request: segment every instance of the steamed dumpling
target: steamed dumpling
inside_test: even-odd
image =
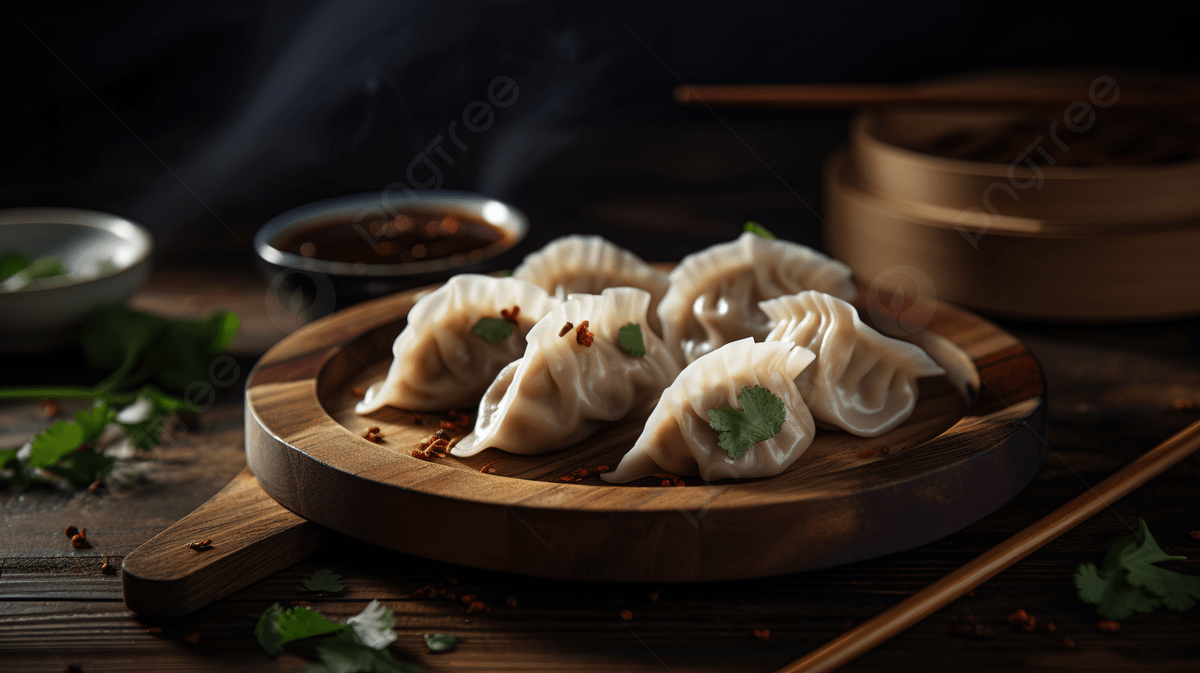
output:
[[[634,287],[648,291],[651,297],[647,320],[655,333],[662,334],[657,314],[657,308],[669,284],[667,273],[652,267],[635,254],[599,236],[568,235],[554,240],[541,249],[527,256],[513,272],[513,277],[528,281],[563,299],[570,294],[598,294],[604,289],[614,287]]]
[[[436,411],[475,406],[491,381],[508,363],[520,358],[525,348],[525,336],[540,319],[561,302],[538,287],[521,280],[463,273],[451,278],[446,284],[417,301],[409,313],[407,324],[392,346],[394,358],[385,380],[372,385],[355,408],[358,414],[367,414],[388,406],[422,411]],[[512,334],[496,344],[472,333],[472,328],[483,317],[502,318],[501,310],[519,309]]]
[[[815,419],[862,437],[874,437],[890,431],[908,419],[917,403],[916,378],[941,375],[945,372],[918,346],[887,337],[862,322],[856,309],[845,301],[819,292],[808,291],[762,302],[759,307],[776,324],[765,340],[769,342],[785,341],[809,349],[817,356],[814,364],[803,371],[797,379],[797,384]]]
[[[814,420],[794,381],[814,359],[813,353],[786,342],[757,343],[748,337],[725,345],[702,356],[687,366],[662,396],[647,421],[644,431],[613,472],[600,475],[607,482],[622,483],[664,472],[681,475],[697,475],[708,481],[730,478],[759,478],[780,474],[799,458],[812,443],[815,432]],[[746,453],[734,460],[718,443],[719,433],[710,426],[709,410],[730,406],[740,409],[738,398],[745,387],[763,386],[780,398],[787,413],[779,434],[751,445]]]
[[[716,245],[686,257],[669,275],[670,286],[657,310],[664,329],[663,339],[682,362],[687,363],[724,344],[747,337],[762,340],[770,331],[770,322],[757,305],[761,301],[806,290],[819,290],[850,301],[857,295],[849,267],[805,246],[776,239],[766,239],[746,231],[735,241]]]
[[[518,454],[540,454],[575,445],[596,432],[602,423],[648,415],[662,392],[679,373],[679,368],[659,337],[645,326],[650,294],[631,287],[605,289],[601,295],[572,295],[544,318],[527,334],[528,345],[522,358],[506,367],[489,387],[480,404],[475,430],[451,449],[455,456],[469,456],[491,447]],[[630,323],[640,326],[645,349],[643,357],[634,357],[618,344],[618,331]],[[580,342],[578,329],[585,320],[593,336],[590,347]],[[564,331],[567,322],[573,327]]]

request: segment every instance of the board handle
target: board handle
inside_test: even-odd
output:
[[[132,611],[144,617],[176,617],[189,614],[216,600],[287,567],[302,559],[320,546],[326,530],[283,507],[267,494],[247,466],[224,488],[193,512],[126,556],[122,566],[122,585],[125,604]],[[209,545],[189,546],[207,540]]]

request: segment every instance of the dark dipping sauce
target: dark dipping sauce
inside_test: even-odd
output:
[[[311,258],[344,263],[397,264],[458,257],[467,262],[478,256],[470,254],[495,244],[506,236],[503,230],[481,221],[455,214],[436,212],[410,211],[389,220],[377,219],[358,222],[340,220],[315,224],[303,230],[285,235],[271,244],[278,250]]]

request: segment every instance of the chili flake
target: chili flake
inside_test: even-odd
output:
[[[47,418],[55,416],[59,410],[57,403],[49,399],[45,399],[40,402],[38,408],[40,415]]]
[[[576,339],[577,343],[586,347],[590,347],[594,340],[594,334],[588,330],[589,322],[588,320],[583,320],[576,329]]]
[[[1030,621],[1030,617],[1024,609],[1019,609],[1013,613],[1005,620],[1011,624],[1018,625],[1027,623]]]
[[[859,456],[860,459],[865,459],[869,458],[873,456],[873,451],[868,450],[860,453]]]
[[[1100,631],[1108,633],[1114,633],[1119,631],[1121,627],[1117,621],[1113,620],[1103,620],[1098,622],[1097,627]]]
[[[188,544],[189,548],[195,551],[200,552],[209,550],[213,548],[211,544],[211,538],[200,541],[195,541]]]
[[[74,548],[91,548],[90,544],[86,539],[86,527],[71,537],[71,543]]]
[[[579,468],[564,476],[560,477],[560,481],[565,482],[580,482],[584,479],[608,472],[612,469],[606,465],[601,465],[593,468]]]
[[[881,452],[881,454],[886,455],[890,454],[889,453],[889,447],[884,446],[886,447],[882,447]]]
[[[115,569],[110,563],[109,557],[104,556],[104,561],[102,567],[101,565],[100,571],[105,574],[109,574],[116,571]]]
[[[466,611],[467,613],[483,611],[490,611],[490,607],[485,604],[484,602],[476,600],[469,604]]]
[[[516,596],[509,596],[506,601],[506,605],[511,608],[516,608],[518,605],[518,600]]]
[[[1061,642],[1062,646],[1066,649],[1073,649],[1075,646],[1074,640],[1068,637],[1064,637]]]
[[[64,535],[69,538],[73,537],[79,533],[79,529],[73,525],[68,525],[64,531]]]
[[[629,609],[625,609],[620,612],[620,618],[623,620],[628,621],[633,619],[633,614]]]
[[[499,460],[493,460],[480,468],[479,472],[486,474],[493,474],[497,471],[493,467]]]
[[[666,473],[659,473],[652,475],[655,478],[662,479],[660,486],[687,486],[684,480],[678,476]]]
[[[357,387],[353,387],[351,392],[356,396],[361,398],[365,396],[365,392],[361,389]]]
[[[755,629],[753,632],[754,637],[760,640],[765,641],[769,641],[771,637],[771,633],[769,629]]]
[[[574,327],[573,323],[568,321],[561,329],[559,333],[559,338],[564,336],[571,331]]]
[[[500,312],[502,317],[515,325],[519,324],[518,319],[520,311],[520,307],[515,304],[511,310],[503,309]]]

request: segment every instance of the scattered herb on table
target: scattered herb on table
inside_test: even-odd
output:
[[[1182,611],[1192,608],[1200,597],[1200,576],[1190,576],[1161,568],[1153,564],[1171,560],[1186,560],[1187,557],[1170,555],[1163,552],[1151,534],[1144,520],[1139,519],[1138,533],[1121,538],[1111,546],[1099,568],[1093,563],[1081,563],[1073,579],[1080,598],[1088,603],[1097,605],[1097,612],[1108,620],[1121,620],[1138,613],[1148,613],[1161,606]]]
[[[74,420],[60,421],[33,438],[25,447],[0,450],[0,484],[8,484],[19,490],[36,483],[65,483],[82,490],[108,475],[117,459],[105,453],[104,448],[120,437],[105,431],[114,425],[134,449],[146,451],[162,443],[165,424],[173,413],[196,411],[195,403],[181,397],[196,382],[208,382],[213,360],[228,348],[238,329],[238,316],[222,311],[202,320],[174,320],[115,306],[98,310],[85,321],[80,331],[80,343],[90,366],[112,372],[102,381],[94,386],[24,386],[0,388],[0,400],[93,400],[92,410],[76,412]]]
[[[634,357],[643,357],[646,353],[643,336],[640,328],[637,324],[629,323],[619,329],[617,341],[619,346]]]
[[[283,608],[277,603],[264,613],[255,628],[255,635],[261,647],[272,658],[281,654],[288,643],[314,637],[323,637],[315,646],[317,661],[306,668],[306,673],[418,673],[419,668],[393,658],[386,648],[396,639],[394,613],[375,599],[362,612],[344,624],[330,621],[316,611],[306,607]]]
[[[433,653],[442,653],[449,652],[455,649],[458,639],[454,634],[441,633],[435,634],[425,634],[424,638],[428,649]]]
[[[736,460],[746,453],[751,445],[776,436],[780,431],[786,416],[786,411],[782,400],[771,391],[760,386],[748,387],[743,388],[737,398],[742,409],[735,409],[728,405],[708,411],[711,427],[719,433],[718,444],[731,458]]]
[[[752,221],[749,221],[744,224],[743,231],[752,233],[761,238],[768,239],[777,239],[777,236],[767,228],[756,222]]]
[[[498,343],[507,339],[512,333],[514,328],[514,324],[502,318],[486,317],[482,317],[471,329],[472,334],[480,337],[491,343]]]

